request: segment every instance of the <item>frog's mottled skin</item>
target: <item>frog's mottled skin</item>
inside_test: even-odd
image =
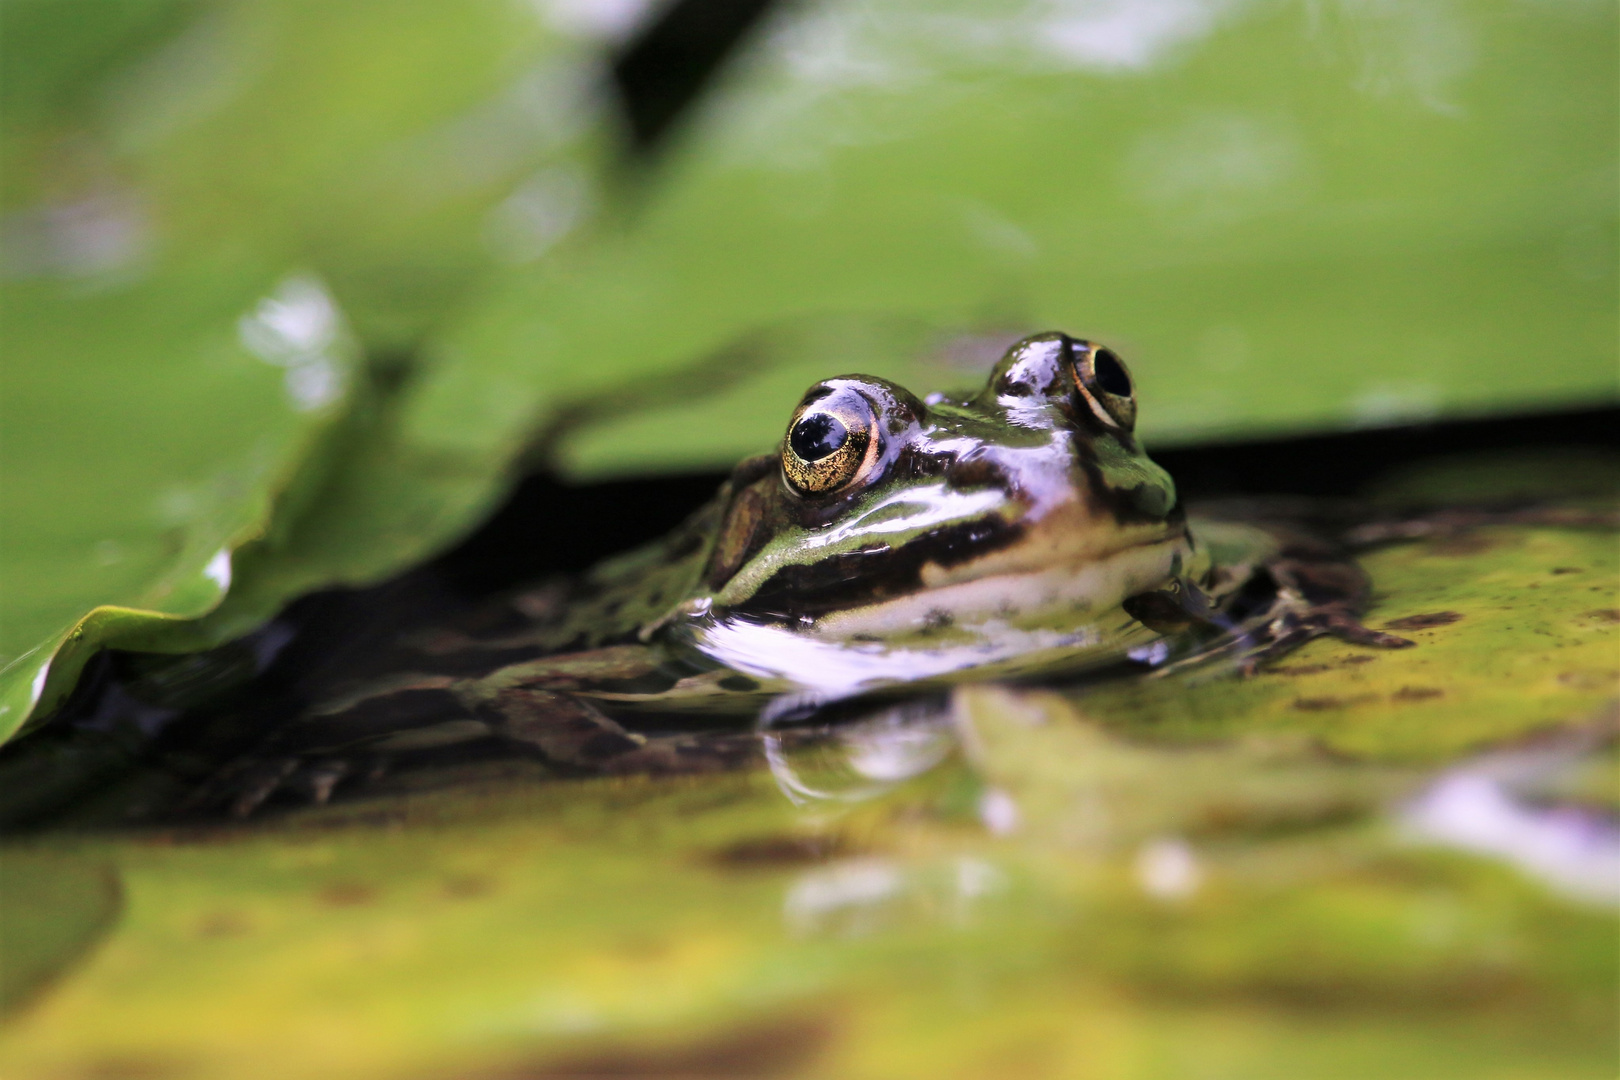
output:
[[[1137,400],[1123,365],[1108,350],[1053,332],[1014,343],[977,395],[921,399],[885,380],[847,375],[811,387],[776,452],[741,462],[714,498],[667,538],[602,564],[578,582],[510,597],[500,633],[443,632],[405,644],[391,673],[337,687],[296,720],[272,732],[256,754],[210,788],[207,796],[244,812],[291,783],[322,800],[365,759],[478,738],[516,739],[565,767],[626,769],[676,762],[691,741],[637,735],[635,717],[681,714],[752,716],[781,694],[811,704],[955,680],[1068,672],[1133,656],[1158,662],[1227,648],[1249,662],[1324,632],[1384,646],[1406,642],[1362,628],[1353,616],[1367,586],[1357,569],[1308,537],[1232,524],[1190,529],[1171,478],[1144,454],[1133,433]]]

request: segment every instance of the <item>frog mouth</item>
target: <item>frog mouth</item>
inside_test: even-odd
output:
[[[871,597],[864,603],[848,605],[814,619],[808,631],[823,640],[856,641],[867,639],[928,641],[991,626],[1030,629],[1055,626],[1070,627],[1092,622],[1131,622],[1119,607],[1125,599],[1157,587],[1179,574],[1192,552],[1183,532],[1140,538],[1073,564],[1056,564],[1047,560],[981,560],[996,564],[979,575],[963,576],[925,565],[919,589],[890,597]]]

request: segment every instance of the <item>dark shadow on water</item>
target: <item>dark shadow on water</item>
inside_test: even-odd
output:
[[[1323,497],[1354,496],[1382,476],[1431,458],[1489,452],[1620,448],[1620,409],[1613,406],[1490,418],[1455,420],[1318,435],[1260,439],[1164,449],[1147,448],[1155,460],[1172,473],[1183,499],[1192,500],[1239,495],[1305,495]]]

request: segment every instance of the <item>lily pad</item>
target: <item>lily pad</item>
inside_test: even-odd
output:
[[[279,3],[221,5],[24,2],[4,7],[5,310],[7,356],[0,586],[7,606],[0,627],[0,738],[62,700],[86,658],[101,646],[171,650],[210,645],[221,636],[198,624],[307,508],[353,443],[355,402],[372,403],[401,370],[399,358],[481,273],[502,263],[503,205],[544,165],[589,175],[582,144],[593,115],[584,77],[588,47],[537,16],[499,3],[464,4],[453,14],[432,5],[346,5],[341,14]],[[286,590],[256,604],[259,619],[288,598]],[[254,622],[228,619],[227,636]]]
[[[1280,1075],[1354,1042],[1349,1062],[1432,1076],[1601,1075],[1610,1062],[1613,921],[1606,913],[1566,906],[1508,870],[1403,844],[1373,817],[1326,817],[1273,787],[1298,788],[1275,753],[1213,752],[1236,787],[1271,811],[1269,834],[1209,810],[1234,806],[1231,788],[1177,786],[1205,766],[1184,751],[1117,746],[1095,732],[1081,738],[1101,759],[1068,758],[1080,721],[1062,708],[1030,735],[1017,698],[978,698],[963,705],[973,725],[1014,725],[990,753],[852,809],[793,810],[763,774],[562,784],[518,776],[328,810],[267,829],[74,841],[75,854],[114,856],[129,890],[125,921],[86,964],[0,1036],[0,1061],[17,1077],[135,1062],[149,1069],[235,1072],[252,1067],[310,1075],[581,1075],[624,1061],[646,1072],[723,1064],[740,1075],[982,1075],[991,1062],[1020,1062],[1019,1075],[1066,1075],[1081,1067],[1112,1075],[1156,1074],[1146,1061],[1195,1055],[1212,1032],[1240,1075]],[[1025,808],[1024,827],[998,838],[960,810],[951,790],[989,782]],[[1190,841],[1153,833],[1203,824]],[[1062,796],[1083,815],[1065,827]],[[1043,759],[1038,781],[1021,764]]]
[[[107,865],[46,852],[6,852],[0,879],[0,949],[6,960],[0,968],[0,1012],[13,1013],[47,990],[53,977],[68,970],[90,952],[118,918],[123,894],[115,872]]]
[[[9,286],[4,297],[9,353],[5,401],[7,458],[28,467],[10,470],[4,490],[6,616],[0,641],[6,660],[0,679],[0,731],[10,735],[35,710],[46,711],[69,690],[87,655],[108,642],[133,647],[160,641],[168,625],[204,614],[218,603],[231,582],[233,549],[263,529],[274,498],[342,407],[352,361],[327,292],[310,279],[292,279],[254,304],[254,276],[215,273],[98,295],[74,296],[57,286]],[[288,337],[274,327],[281,314],[306,315],[310,333]],[[242,340],[238,327],[262,327],[262,355]],[[65,371],[58,365],[64,349],[76,359]]]
[[[1449,540],[1391,546],[1362,559],[1379,591],[1367,623],[1415,641],[1416,648],[1380,651],[1319,639],[1249,680],[1192,676],[1118,684],[1088,692],[1079,700],[1090,714],[1165,736],[1205,738],[1215,734],[1266,731],[1312,737],[1336,752],[1383,761],[1442,761],[1473,748],[1595,718],[1613,706],[1620,679],[1620,618],[1612,606],[1616,592],[1613,532],[1552,529],[1488,528]]]
[[[1038,4],[996,7],[928,0],[900,4],[848,1],[782,9],[755,49],[655,168],[644,202],[616,233],[562,261],[498,281],[432,343],[448,360],[415,415],[425,431],[478,412],[477,402],[521,393],[544,416],[558,387],[593,386],[612,404],[625,370],[681,370],[796,319],[832,312],[922,321],[942,333],[1058,328],[1110,342],[1132,361],[1144,402],[1141,426],[1151,444],[1262,432],[1300,431],[1614,400],[1616,102],[1590,90],[1615,78],[1614,11],[1595,2],[1563,6],[1556,12],[1485,2],[1411,11],[1235,3],[1205,10]],[[670,446],[668,411],[574,426],[557,450],[571,476],[727,463],[778,438],[778,411],[732,407],[722,428]],[[913,389],[966,379],[944,367]],[[814,377],[848,369],[834,352]]]

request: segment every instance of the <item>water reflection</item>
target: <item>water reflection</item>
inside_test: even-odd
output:
[[[963,856],[919,864],[905,864],[883,859],[854,860],[805,873],[791,885],[783,901],[783,921],[795,934],[855,937],[890,929],[918,919],[961,926],[970,922],[982,901],[1007,889],[1007,875],[992,863],[977,857]]]
[[[896,127],[882,110],[832,107],[835,119],[817,118],[820,139],[805,139],[805,116],[858,90],[912,96],[925,88],[940,108],[946,107],[961,94],[961,79],[988,71],[1041,73],[1075,71],[1104,76],[1137,75],[1173,63],[1250,5],[1242,0],[1041,0],[1019,5],[845,3],[808,7],[794,18],[783,18],[772,28],[765,52],[785,77],[775,83],[773,100],[751,102],[752,118],[735,115],[727,119],[746,128],[745,139],[752,164],[765,160],[783,169],[816,168],[826,163],[822,155],[830,149],[906,137],[913,129]]]
[[[806,874],[791,887],[784,901],[783,916],[789,927],[801,933],[829,929],[836,919],[845,933],[858,933],[872,929],[876,910],[900,892],[903,880],[900,870],[890,862],[882,860],[861,860],[831,867]]]
[[[1180,837],[1164,837],[1145,843],[1138,852],[1134,864],[1135,875],[1143,891],[1152,898],[1163,901],[1179,901],[1189,898],[1198,891],[1204,876],[1202,867],[1188,844]]]
[[[320,281],[310,276],[294,276],[283,281],[272,294],[260,300],[253,310],[238,321],[238,334],[243,345],[260,359],[285,369],[285,390],[295,409],[302,412],[314,411],[335,402],[344,391],[346,379],[341,351],[344,332],[337,305]]]
[[[808,703],[779,711],[761,725],[766,758],[781,793],[798,806],[849,804],[892,794],[904,783],[954,761],[972,770],[970,801],[964,806],[992,840],[1016,837],[1022,847],[1122,858],[1141,893],[1153,901],[1177,905],[1198,895],[1210,873],[1194,845],[1213,829],[1249,845],[1265,843],[1279,829],[1340,828],[1348,818],[1390,810],[1407,836],[1501,860],[1571,899],[1620,907],[1620,824],[1612,805],[1612,767],[1597,757],[1599,737],[1588,736],[1535,750],[1496,753],[1437,773],[1411,798],[1412,777],[1399,768],[1325,763],[1305,749],[1268,751],[1258,744],[1142,745],[1098,729],[1056,696],[969,685],[950,695],[884,707],[852,721]],[[805,879],[789,906],[790,922],[804,926],[835,910],[874,904],[905,887],[888,863],[847,863]],[[827,725],[807,739],[809,720]]]
[[[1023,822],[1023,816],[1016,800],[1007,792],[999,788],[989,787],[982,793],[977,808],[980,820],[992,835],[1003,836],[1017,832]]]
[[[1419,839],[1502,859],[1566,897],[1607,906],[1620,906],[1620,825],[1612,812],[1574,802],[1536,798],[1536,789],[1578,766],[1582,758],[1567,747],[1548,751],[1497,755],[1445,771],[1401,811],[1401,822]]]
[[[1206,39],[1222,19],[1248,5],[1236,0],[1039,0],[1018,6],[946,5],[843,4],[825,7],[779,29],[778,42],[793,73],[802,79],[826,82],[903,83],[946,75],[946,69],[1081,70],[1105,73],[1146,71],[1170,60],[1179,48]]]
[[[785,732],[771,725],[782,723],[769,717],[763,724],[762,738],[766,759],[781,792],[798,806],[820,801],[855,802],[878,797],[907,780],[922,775],[944,762],[958,745],[950,714],[933,701],[908,703],[887,708],[873,716],[835,727],[822,739],[790,745]]]
[[[549,28],[571,37],[602,43],[616,43],[624,41],[646,24],[652,15],[667,5],[656,0],[531,0],[532,7]]]

